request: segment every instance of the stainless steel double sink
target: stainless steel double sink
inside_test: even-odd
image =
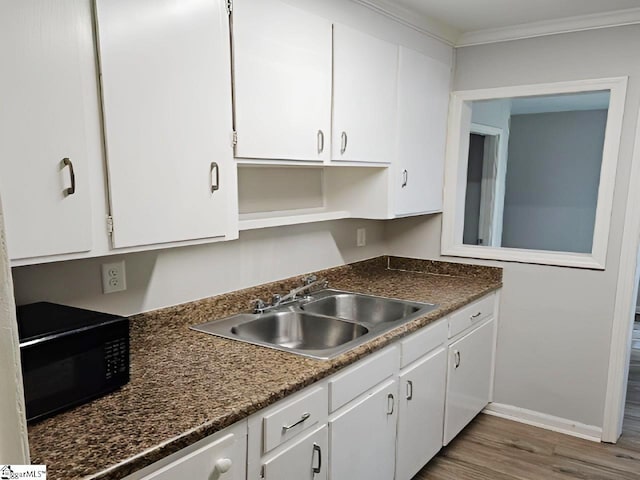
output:
[[[262,313],[243,313],[220,320],[212,321],[190,327],[195,330],[223,337],[290,352],[317,359],[329,359],[369,341],[392,329],[416,319],[438,307],[434,304],[420,303],[330,289],[324,289],[285,305],[271,308]]]

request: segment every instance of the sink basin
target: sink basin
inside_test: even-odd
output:
[[[317,359],[329,359],[371,338],[371,333],[367,327],[356,323],[330,317],[304,312],[297,308],[290,306],[282,309],[260,314],[239,314],[222,320],[212,321],[190,327],[195,330],[231,339],[238,340],[279,350],[291,352]]]
[[[340,293],[336,292],[302,305],[303,311],[375,325],[380,323],[395,322],[404,319],[429,306],[428,305],[398,300],[352,293]],[[432,306],[426,312],[436,307]]]
[[[373,339],[396,327],[416,319],[437,307],[437,305],[406,301],[329,289],[314,292],[310,297],[300,298],[282,305],[269,308],[265,313],[243,313],[220,320],[215,320],[191,327],[191,329],[222,337],[241,341],[318,359],[329,359],[348,351]]]
[[[361,325],[332,318],[328,318],[305,313],[287,311],[285,312],[276,312],[262,315],[257,319],[230,328],[232,333],[243,339],[255,342],[264,342],[288,348],[302,350],[318,350],[334,348],[353,340],[367,333],[368,329]]]

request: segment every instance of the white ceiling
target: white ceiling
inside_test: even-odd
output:
[[[404,23],[456,46],[464,46],[582,30],[640,23],[640,0],[353,0],[360,3],[367,5]]]
[[[430,16],[464,33],[473,31],[507,27],[522,24],[608,12],[632,8],[640,7],[640,0],[391,0],[400,6],[422,15]]]

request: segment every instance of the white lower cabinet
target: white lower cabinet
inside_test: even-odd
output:
[[[396,451],[396,473],[395,480],[409,480],[442,448],[442,437],[444,414],[447,353],[442,345],[434,351],[402,370],[399,377],[400,392],[399,401],[399,412]]]
[[[261,470],[261,477],[268,480],[282,480],[286,479],[297,480],[323,480],[327,479],[326,459],[322,457],[328,449],[327,428],[325,424],[322,427],[305,436],[299,440],[293,442],[280,453],[263,463]]]
[[[331,480],[346,480],[393,479],[395,467],[395,443],[397,412],[397,381],[393,379],[386,382],[365,395],[360,399],[342,409],[329,420],[330,453],[329,460]]]
[[[490,401],[494,353],[495,319],[491,318],[451,344],[448,349],[448,360],[447,387],[444,432],[444,446],[448,444]]]

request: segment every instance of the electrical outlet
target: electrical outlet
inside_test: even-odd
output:
[[[356,243],[357,247],[362,247],[366,246],[366,229],[364,228],[358,228],[356,231]]]
[[[102,281],[103,293],[107,294],[126,290],[126,280],[125,263],[123,259],[122,261],[106,264],[102,264]]]

